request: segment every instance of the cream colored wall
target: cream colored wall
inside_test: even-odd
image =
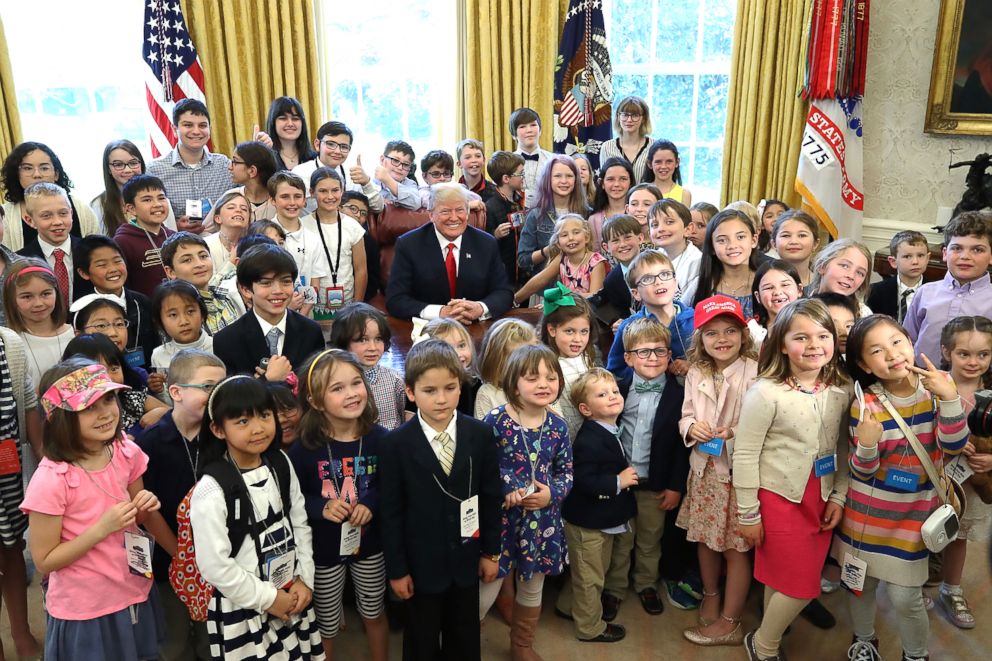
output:
[[[928,228],[938,222],[940,207],[951,208],[960,200],[967,168],[947,169],[949,161],[969,160],[980,152],[992,152],[992,138],[938,136],[923,132],[940,0],[875,0],[871,5],[868,63],[864,110],[864,173],[865,201],[863,238],[872,250],[885,245],[894,232],[903,229],[919,229],[936,241],[940,239]]]

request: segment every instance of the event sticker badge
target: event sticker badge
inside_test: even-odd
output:
[[[479,504],[479,500],[478,495],[474,495],[460,502],[459,508],[460,520],[460,528],[461,536],[465,538],[476,538],[480,537],[479,516],[478,510]]]
[[[854,556],[849,553],[845,553],[841,574],[841,580],[845,587],[857,596],[861,596],[864,586],[867,570],[867,563],[863,560]]]
[[[266,573],[269,583],[278,589],[284,589],[289,587],[293,581],[295,565],[295,550],[291,550],[278,555],[271,555],[266,558]]]
[[[151,537],[139,530],[134,532],[124,531],[124,541],[129,569],[131,574],[151,579],[153,578],[151,561],[152,555]]]
[[[361,526],[355,526],[346,520],[341,523],[341,531],[339,551],[339,556],[347,556],[358,555],[360,547],[361,537]]]
[[[967,462],[967,458],[963,455],[958,455],[945,465],[945,474],[960,485],[969,479],[974,473],[974,471]]]
[[[814,472],[816,477],[821,477],[833,473],[837,470],[836,454],[830,454],[816,459],[814,465]]]
[[[725,442],[723,438],[715,437],[706,442],[698,444],[698,449],[702,452],[718,458],[722,454]]]

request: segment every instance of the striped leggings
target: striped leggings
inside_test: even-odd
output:
[[[369,557],[346,564],[329,567],[316,566],[313,602],[321,638],[334,638],[338,634],[343,613],[342,601],[347,570],[354,582],[357,610],[363,619],[373,619],[380,616],[384,609],[384,597],[386,584],[384,554],[379,553]]]

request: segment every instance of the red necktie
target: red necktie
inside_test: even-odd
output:
[[[55,249],[52,254],[55,260],[54,271],[57,281],[65,302],[67,306],[72,302],[69,295],[69,278],[67,268],[64,262],[65,252],[60,249]]]
[[[454,243],[449,243],[447,247],[448,252],[445,261],[451,299],[455,298],[457,285],[457,269],[454,254],[454,250],[456,247]]]

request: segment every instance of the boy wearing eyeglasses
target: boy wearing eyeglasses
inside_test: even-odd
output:
[[[381,265],[379,245],[369,229],[368,223],[371,207],[369,198],[363,193],[355,191],[346,191],[342,196],[340,206],[342,213],[350,216],[359,222],[366,231],[363,236],[363,240],[366,256],[367,282],[364,301],[369,303],[382,289]]]
[[[167,384],[174,407],[134,440],[148,457],[148,466],[143,479],[156,486],[161,506],[160,512],[173,535],[167,539],[157,535],[152,561],[153,575],[156,582],[169,635],[160,646],[159,655],[161,659],[210,658],[206,622],[192,622],[186,607],[175,593],[169,582],[169,563],[176,551],[177,511],[179,504],[196,481],[195,473],[200,462],[198,438],[207,400],[215,384],[224,379],[226,372],[223,362],[211,353],[195,349],[183,349],[176,353],[169,365]]]
[[[379,193],[384,200],[407,209],[416,210],[421,208],[421,200],[418,185],[410,176],[415,160],[415,154],[411,146],[403,141],[395,140],[387,143],[380,159],[380,163],[375,170],[375,179],[378,184]]]
[[[652,616],[661,614],[664,608],[658,592],[659,568],[667,512],[677,510],[686,486],[689,466],[689,453],[678,430],[684,396],[683,386],[668,372],[673,335],[658,319],[641,316],[629,320],[617,338],[623,343],[623,359],[631,374],[617,381],[624,402],[619,439],[626,459],[637,474],[637,485],[632,487],[637,505],[637,514],[632,521],[633,539],[619,537],[613,558],[630,559],[630,547],[634,548],[633,586],[645,611]],[[629,568],[621,561],[615,575],[626,575]],[[658,261],[649,270],[655,274]],[[674,277],[670,285],[674,291]]]
[[[320,167],[328,167],[339,172],[345,182],[346,191],[360,192],[369,198],[371,210],[378,212],[383,209],[383,202],[377,187],[362,167],[360,157],[356,159],[356,163],[346,171],[344,164],[353,148],[354,136],[352,130],[341,121],[329,121],[320,126],[313,144],[318,156],[315,159],[302,163],[292,169],[292,173],[298,176],[305,182],[309,182],[314,171]],[[311,197],[307,197],[306,213],[312,213],[316,208],[316,201]]]
[[[665,254],[657,250],[645,250],[632,260],[627,270],[627,281],[633,298],[642,308],[620,323],[608,356],[607,367],[619,380],[627,379],[631,374],[631,367],[625,361],[625,351],[623,336],[626,326],[638,319],[647,318],[656,320],[668,329],[671,337],[671,357],[666,363],[667,371],[676,377],[684,377],[689,368],[685,356],[691,341],[693,331],[694,310],[674,299],[679,288],[671,260]]]

